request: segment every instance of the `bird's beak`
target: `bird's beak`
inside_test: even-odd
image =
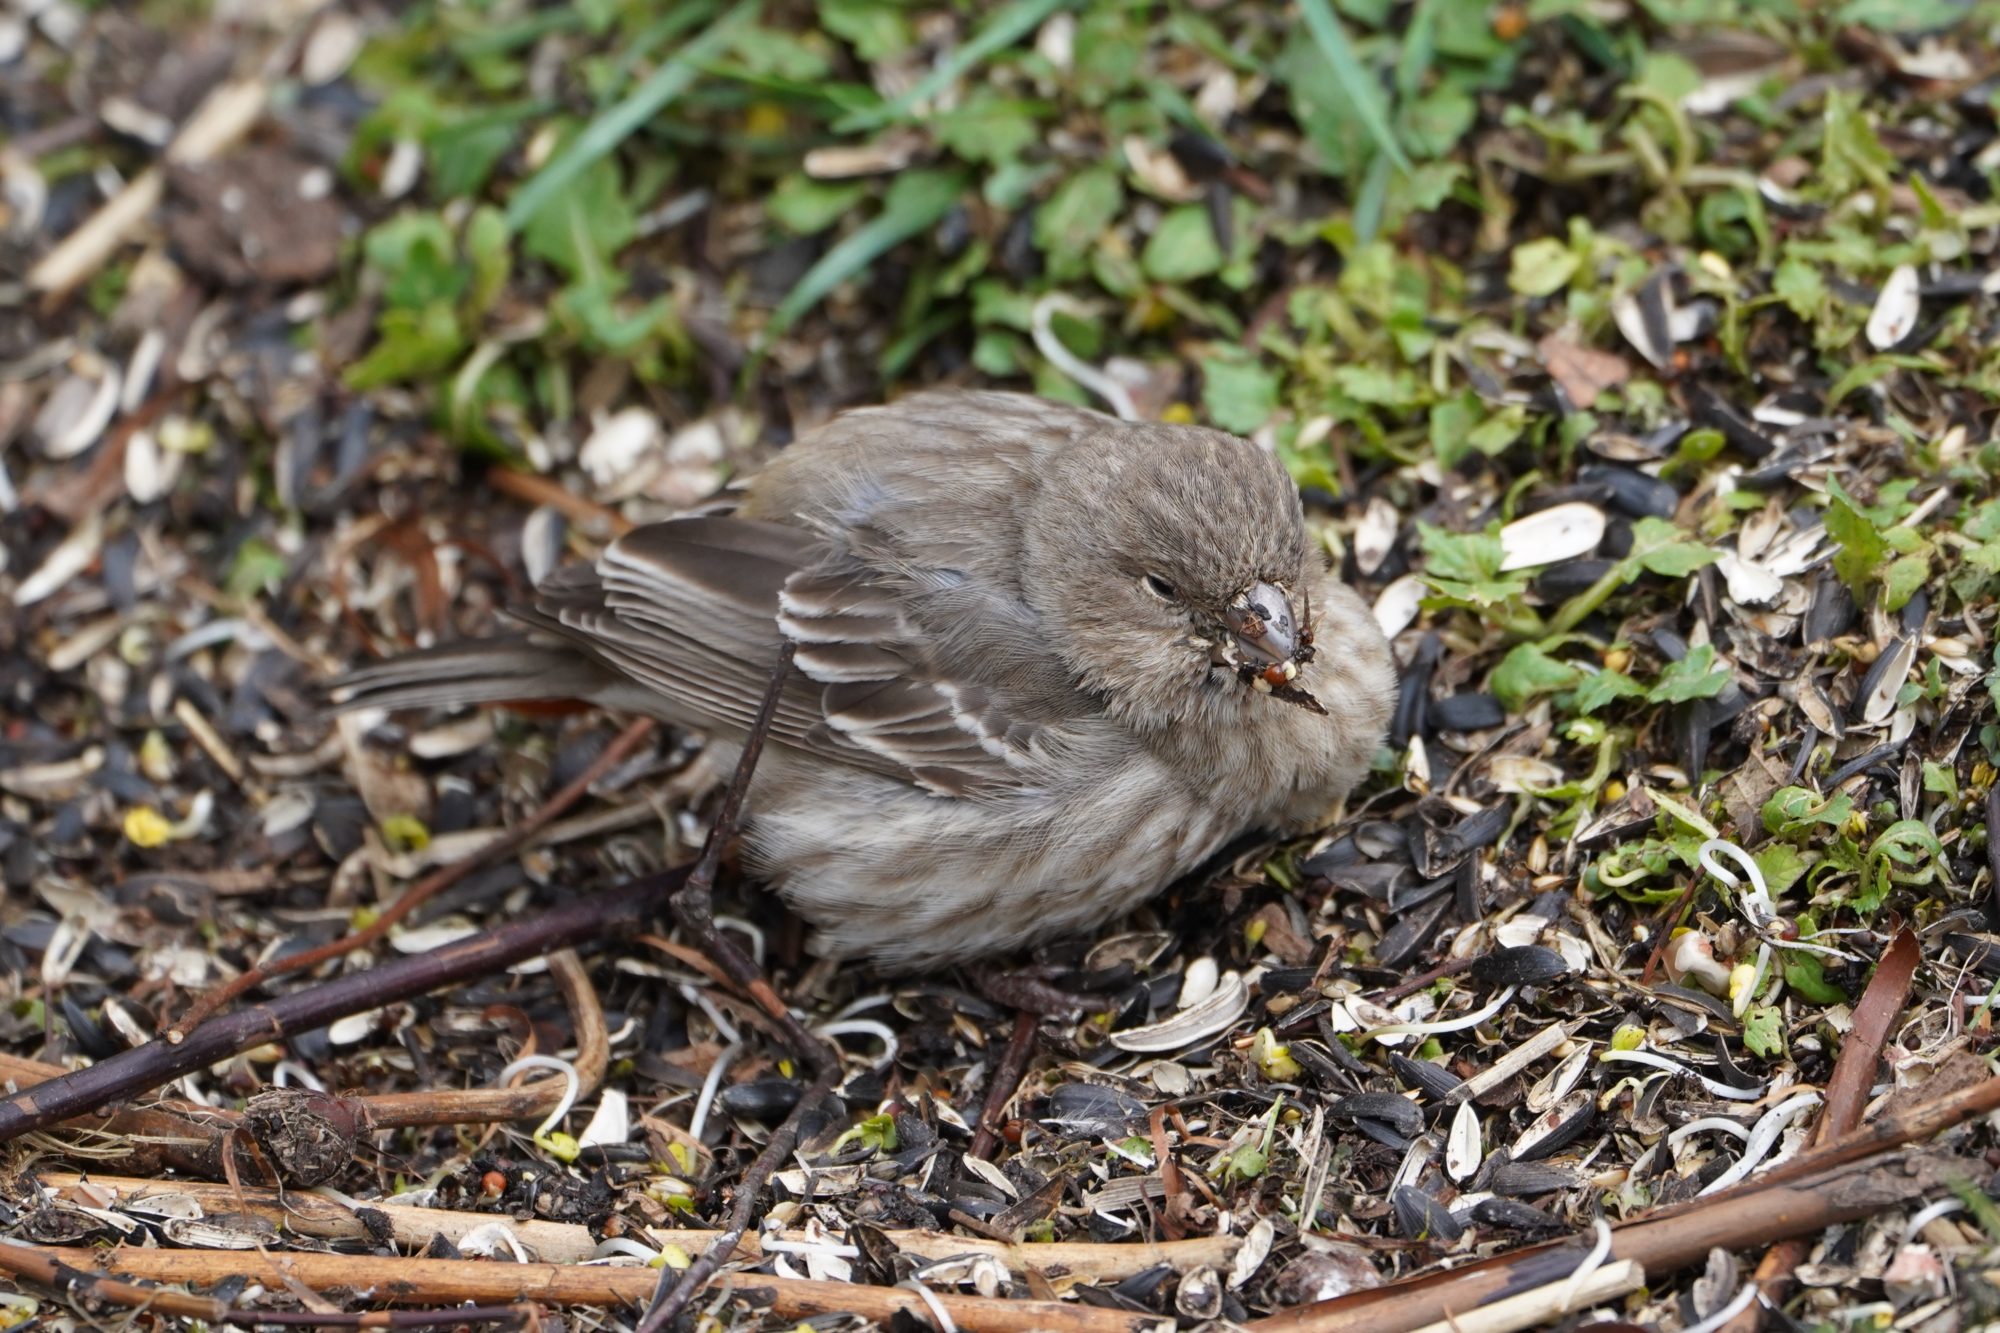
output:
[[[1291,605],[1283,590],[1259,580],[1225,607],[1223,619],[1247,660],[1258,666],[1273,666],[1290,662],[1298,649],[1297,630]]]

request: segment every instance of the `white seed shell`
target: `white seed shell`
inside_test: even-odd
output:
[[[1500,538],[1504,554],[1501,570],[1508,571],[1551,564],[1580,557],[1594,550],[1603,537],[1607,524],[1604,512],[1589,503],[1573,502],[1554,506],[1514,521],[1501,529]]]
[[[1193,1007],[1212,995],[1220,979],[1219,965],[1212,956],[1202,956],[1190,963],[1185,972],[1176,1007],[1183,1010]]]
[[[1453,1118],[1446,1144],[1445,1163],[1447,1172],[1455,1183],[1463,1183],[1477,1170],[1482,1159],[1480,1121],[1472,1102],[1468,1100],[1460,1104]]]
[[[1887,350],[1901,343],[1915,327],[1919,312],[1918,275],[1914,265],[1904,264],[1896,267],[1885,282],[1866,325],[1866,335],[1870,344],[1878,350]]]
[[[1395,506],[1380,495],[1370,501],[1355,532],[1352,543],[1358,570],[1365,575],[1373,575],[1381,566],[1393,548],[1401,519]]]
[[[1373,614],[1385,637],[1393,639],[1416,620],[1425,591],[1423,583],[1416,575],[1403,575],[1385,586],[1374,603]]]
[[[1784,581],[1759,562],[1739,557],[1736,553],[1724,550],[1718,553],[1717,564],[1725,579],[1729,598],[1741,606],[1764,606],[1775,602],[1785,591]]]
[[[1214,991],[1199,1004],[1181,1010],[1159,1022],[1111,1034],[1109,1040],[1120,1049],[1137,1053],[1163,1053],[1188,1048],[1219,1035],[1233,1025],[1249,1006],[1249,990],[1239,973],[1232,971],[1222,974]]]

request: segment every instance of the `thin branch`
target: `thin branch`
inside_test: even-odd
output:
[[[614,927],[629,926],[653,910],[662,897],[684,883],[685,871],[670,871],[569,901],[541,914],[519,919],[419,955],[400,958],[207,1021],[177,1044],[158,1039],[0,1100],[0,1143],[153,1089],[256,1046],[470,979],[490,975],[524,960],[610,936]]]
[[[1007,1104],[1018,1089],[1035,1050],[1038,1022],[1036,1015],[1024,1010],[1017,1014],[1014,1027],[983,1104],[969,1153],[976,1158],[989,1158],[997,1148],[1002,1136],[999,1126]]]
[[[1826,1089],[1824,1107],[1809,1142],[1816,1146],[1837,1142],[1853,1133],[1861,1120],[1885,1043],[1899,1015],[1906,1008],[1921,952],[1917,938],[1906,928],[1891,941],[1854,1011],[1854,1020],[1844,1040]],[[1797,1267],[1807,1259],[1810,1249],[1802,1238],[1788,1238],[1769,1247],[1755,1269],[1755,1278],[1766,1300],[1774,1307],[1782,1304],[1789,1293]],[[1763,1318],[1762,1307],[1753,1305],[1725,1324],[1719,1333],[1754,1333]]]
[[[349,1290],[376,1302],[437,1306],[465,1300],[483,1307],[532,1302],[552,1306],[629,1306],[642,1300],[653,1287],[654,1274],[647,1268],[425,1259],[310,1253],[271,1254],[158,1249],[41,1248],[0,1241],[0,1268],[40,1282],[42,1273],[68,1271],[87,1278],[114,1269],[135,1304],[151,1297],[154,1309],[195,1318],[219,1318],[226,1309],[220,1301],[136,1285],[128,1279],[175,1283],[213,1283],[237,1276],[281,1290],[287,1277],[320,1292]],[[1140,1333],[1157,1323],[1157,1317],[1060,1301],[993,1299],[942,1291],[929,1294],[957,1326],[971,1333]],[[839,1312],[885,1324],[899,1310],[927,1320],[933,1308],[925,1297],[910,1289],[744,1274],[734,1279],[732,1294],[794,1321]],[[255,1312],[263,1323],[269,1312]]]

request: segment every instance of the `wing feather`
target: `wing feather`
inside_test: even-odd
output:
[[[892,576],[863,566],[806,529],[736,517],[703,515],[644,526],[615,541],[593,565],[566,568],[546,580],[521,618],[534,628],[556,635],[661,697],[668,714],[698,728],[740,733],[752,726],[782,636],[797,643],[795,670],[773,721],[773,740],[947,795],[978,795],[1020,790],[1025,785],[1038,729],[1012,720],[994,692],[938,678],[920,630],[901,609]]]

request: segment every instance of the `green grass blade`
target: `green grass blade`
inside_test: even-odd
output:
[[[586,128],[516,192],[508,204],[506,218],[510,228],[517,230],[548,200],[573,183],[581,173],[616,147],[688,88],[699,75],[701,65],[736,35],[737,31],[756,16],[760,0],[741,0],[698,36],[688,42],[621,100],[599,113]]]
[[[1362,120],[1363,126],[1388,160],[1406,174],[1412,166],[1394,135],[1381,85],[1365,71],[1345,32],[1334,15],[1327,0],[1298,0],[1309,31]]]
[[[1403,47],[1397,62],[1394,78],[1397,95],[1406,99],[1417,98],[1424,90],[1424,82],[1435,59],[1436,0],[1417,0],[1403,40]]]
[[[897,179],[888,191],[883,212],[834,245],[808,270],[775,310],[759,342],[759,352],[828,295],[839,284],[862,273],[877,258],[896,245],[937,223],[959,199],[965,181],[955,172],[930,170],[907,172]]]
[[[1364,245],[1375,240],[1382,224],[1393,167],[1388,157],[1378,153],[1370,161],[1354,206],[1354,227],[1357,241]]]
[[[979,63],[1029,34],[1052,14],[1070,4],[1072,0],[1014,0],[998,12],[979,32],[955,51],[919,83],[889,104],[852,114],[832,126],[836,134],[872,130],[906,117],[911,107],[933,97]]]

